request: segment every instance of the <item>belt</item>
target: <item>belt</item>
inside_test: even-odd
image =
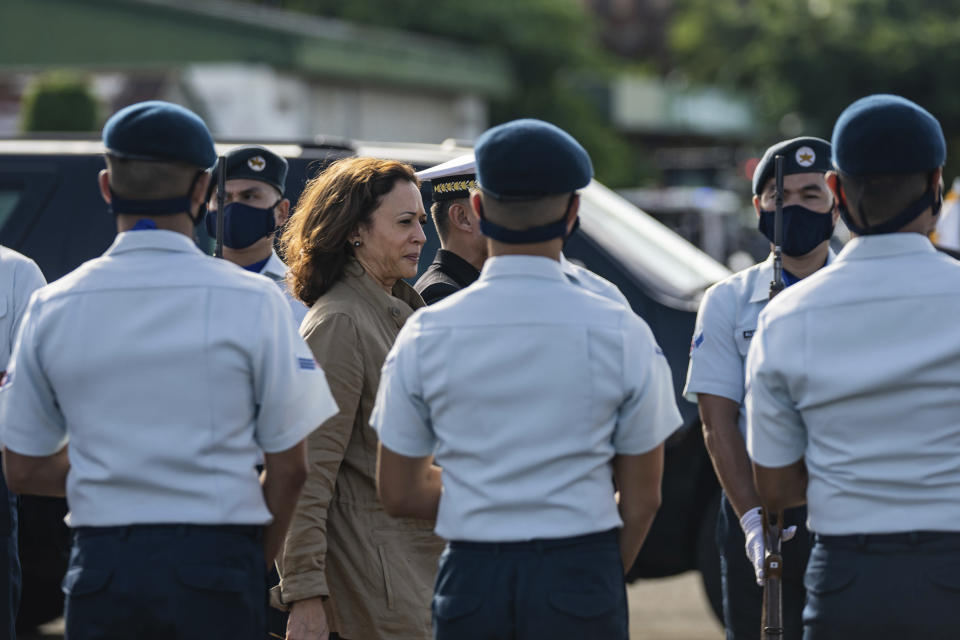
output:
[[[104,536],[126,537],[132,535],[156,533],[174,533],[184,535],[195,533],[225,533],[250,537],[258,540],[262,538],[264,526],[260,525],[208,525],[177,523],[164,523],[160,524],[141,524],[114,526],[81,526],[73,529],[74,534],[79,537]]]
[[[861,547],[869,545],[881,545],[885,544],[900,545],[916,545],[931,542],[941,542],[945,541],[960,542],[960,532],[948,531],[912,531],[908,532],[867,534],[831,535],[815,534],[816,542],[829,546]]]
[[[611,529],[606,531],[565,538],[549,538],[520,541],[490,542],[453,540],[448,543],[449,548],[455,550],[517,551],[539,551],[586,544],[603,543],[619,543],[619,529]]]

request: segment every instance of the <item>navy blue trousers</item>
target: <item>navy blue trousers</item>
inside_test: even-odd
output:
[[[0,551],[0,636],[12,640],[16,639],[15,622],[20,602],[22,584],[21,567],[18,554],[17,526],[18,522],[17,509],[18,497],[8,491],[0,464],[0,543],[3,547]]]
[[[834,640],[866,637],[872,640],[954,640],[960,636],[960,533],[915,532],[902,534],[833,537],[819,535],[811,555],[806,577],[808,600],[803,616],[805,628],[803,640]]]
[[[126,527],[80,528],[75,531],[68,571],[64,579],[66,636],[67,640],[117,640],[135,638],[142,640],[189,640],[212,639],[235,640],[263,640],[266,634],[266,571],[262,547],[262,527],[249,526],[139,525]]]
[[[510,543],[450,542],[441,557],[432,606],[434,640],[625,640],[629,638],[627,598],[617,530],[563,539]]]
[[[717,527],[717,541],[720,553],[724,620],[727,640],[759,640],[761,634],[762,600],[763,589],[756,584],[755,571],[745,552],[745,537],[735,512],[723,494],[721,501]],[[812,536],[805,526],[806,507],[786,510],[783,518],[785,527],[796,525],[798,529],[795,537],[782,545],[783,567],[782,592],[784,633],[783,640],[800,640],[803,633],[802,613],[805,602],[804,575],[812,543]]]

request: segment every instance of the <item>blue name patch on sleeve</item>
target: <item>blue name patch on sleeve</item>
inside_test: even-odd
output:
[[[297,358],[298,363],[300,370],[316,370],[317,366],[316,362],[311,358]]]

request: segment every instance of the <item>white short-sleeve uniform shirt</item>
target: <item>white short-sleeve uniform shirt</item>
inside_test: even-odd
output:
[[[443,471],[443,489],[436,530],[441,537],[458,540],[501,541],[570,537],[621,526],[614,498],[611,461],[615,454],[638,455],[654,449],[681,425],[669,368],[647,325],[626,307],[571,284],[555,259],[527,256],[503,256],[487,259],[478,282],[434,305],[418,311],[405,324],[387,358],[371,422],[385,447],[410,458],[434,454]]]
[[[309,309],[303,302],[294,297],[287,285],[286,278],[288,270],[287,266],[280,258],[274,250],[271,255],[259,273],[267,277],[276,283],[284,295],[288,303],[293,314],[295,326],[298,329]]]
[[[744,397],[745,361],[756,331],[759,314],[769,301],[770,284],[773,279],[773,258],[772,253],[766,260],[716,283],[707,290],[700,304],[693,337],[684,395],[687,400],[696,403],[698,394],[703,393],[727,398],[741,405],[738,424],[741,434],[746,434],[746,415],[743,403]],[[828,266],[835,257],[831,249],[825,262]]]
[[[766,467],[782,467],[803,459],[808,473],[807,503],[810,529],[822,534],[840,535],[929,530],[960,532],[960,262],[936,251],[927,238],[913,232],[859,237],[847,244],[834,263],[778,295],[763,311],[747,362],[747,445],[750,458]]]
[[[629,302],[616,285],[589,270],[570,261],[561,253],[560,258],[561,269],[571,282],[587,290],[631,308]]]
[[[0,371],[6,370],[19,326],[32,293],[47,283],[39,268],[33,260],[9,248],[0,246],[0,280],[3,284],[0,293]]]
[[[259,450],[278,453],[295,445],[337,410],[322,371],[291,323],[288,304],[272,282],[202,253],[188,237],[171,231],[149,230],[120,233],[106,253],[35,293],[27,310],[9,369],[0,416],[6,448],[23,455],[48,457],[69,442],[70,470],[66,484],[72,526],[108,526],[144,523],[263,524],[271,520],[254,467]]]

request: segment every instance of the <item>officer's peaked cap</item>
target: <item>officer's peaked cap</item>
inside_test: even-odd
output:
[[[568,133],[550,123],[534,119],[520,119],[501,124],[486,131],[476,141],[475,150],[477,182],[483,191],[499,200],[532,199],[545,196],[572,192],[588,185],[594,175],[591,160],[585,149]]]
[[[248,179],[262,181],[275,187],[283,195],[285,188],[285,183],[288,170],[288,163],[286,159],[261,146],[255,145],[248,145],[235,148],[225,154],[226,179]]]
[[[899,96],[887,94],[876,94],[859,99],[847,107],[837,119],[832,133],[833,163],[842,173],[857,176],[929,172],[943,166],[946,155],[946,142],[940,125],[935,117],[914,102]]]
[[[469,153],[440,164],[418,172],[417,177],[432,184],[432,199],[436,202],[447,200],[469,198],[471,190],[476,188],[476,165],[473,153]]]
[[[830,143],[820,138],[805,136],[780,142],[767,149],[754,171],[752,184],[753,192],[758,197],[768,180],[775,176],[775,159],[778,155],[783,156],[783,174],[788,175],[802,173],[824,173],[830,169],[831,149]]]
[[[212,137],[203,120],[190,110],[178,105],[162,101],[146,101],[127,106],[110,117],[103,128],[102,139],[109,155],[133,159],[184,163],[205,169],[215,165],[216,154]]]

